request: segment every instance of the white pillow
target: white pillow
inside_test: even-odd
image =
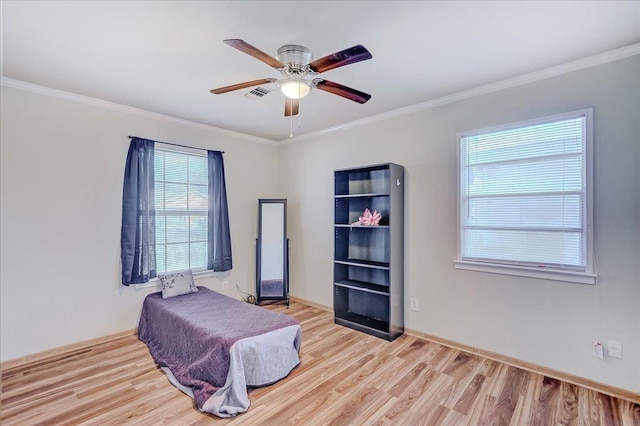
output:
[[[192,272],[191,270],[186,270],[157,275],[162,285],[162,297],[167,298],[186,294],[193,293],[198,291],[197,287],[194,282]]]

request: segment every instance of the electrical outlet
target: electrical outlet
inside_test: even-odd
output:
[[[604,359],[603,347],[601,343],[598,341],[593,340],[595,341],[592,342],[593,346],[593,351],[594,357],[598,358],[599,359]]]
[[[608,343],[608,354],[610,357],[622,359],[622,343],[619,341],[609,340]]]
[[[229,289],[229,286],[228,281],[224,280],[223,282],[222,280],[222,290],[225,291]]]
[[[411,298],[410,301],[410,309],[413,311],[419,311],[419,302],[417,298]]]

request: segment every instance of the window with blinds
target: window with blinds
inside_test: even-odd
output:
[[[156,264],[158,273],[187,269],[206,269],[208,249],[208,164],[206,156],[156,148],[154,161],[155,173],[156,245]]]
[[[590,211],[590,199],[587,161],[590,156],[590,110],[486,130],[459,133],[459,171],[460,175],[459,222],[459,261],[476,263],[583,273],[590,273],[590,262],[588,226]]]

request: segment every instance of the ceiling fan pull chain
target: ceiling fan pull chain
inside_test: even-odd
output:
[[[294,137],[293,136],[293,115],[290,115],[290,138]],[[288,98],[287,99],[287,100],[290,104],[290,108],[292,109],[292,104],[293,100]]]
[[[297,113],[298,119],[298,128],[300,128],[300,118],[299,107],[301,102],[300,101],[301,98],[300,93],[301,89],[301,85],[298,85],[298,96],[299,94],[298,101],[298,115]]]

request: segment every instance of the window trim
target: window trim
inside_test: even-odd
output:
[[[500,274],[585,284],[596,284],[597,275],[595,269],[593,235],[593,117],[594,111],[592,107],[584,109],[527,120],[456,133],[457,191],[457,256],[453,263],[456,269]],[[580,116],[585,116],[585,181],[586,187],[585,214],[586,218],[585,223],[585,272],[538,267],[532,267],[513,264],[502,264],[487,262],[476,262],[462,259],[462,211],[461,174],[462,162],[460,157],[461,151],[461,138],[499,131],[505,131],[553,121],[574,118]]]

